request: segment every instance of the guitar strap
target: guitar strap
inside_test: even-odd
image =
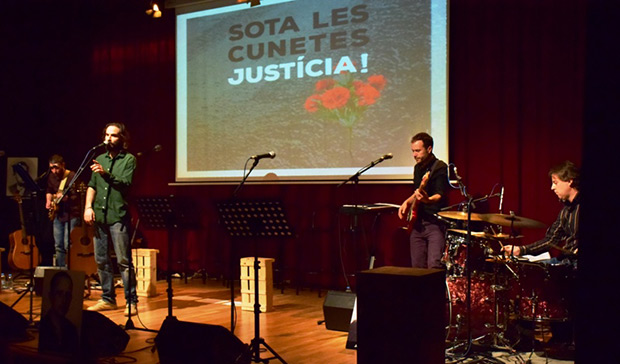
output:
[[[436,158],[436,159],[427,171],[430,172],[429,174],[428,180],[429,182],[431,178],[433,173],[434,173],[435,167],[436,166],[439,159]]]
[[[65,173],[63,178],[60,183],[58,190],[58,192],[64,192],[64,188],[68,178],[68,176],[70,172],[69,170],[65,170]]]

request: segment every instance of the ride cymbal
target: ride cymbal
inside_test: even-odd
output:
[[[510,214],[480,214],[480,218],[484,221],[494,224],[505,226],[520,228],[543,228],[546,226],[543,223],[535,220],[517,216]]]
[[[468,220],[468,216],[467,212],[459,211],[441,211],[437,213],[437,214],[442,217],[450,219],[459,220]],[[481,218],[481,214],[473,213],[471,213],[471,221],[486,221]]]

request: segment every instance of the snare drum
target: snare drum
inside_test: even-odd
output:
[[[518,275],[518,283],[515,288],[515,300],[517,313],[520,319],[540,322],[547,321],[569,321],[571,317],[571,311],[573,292],[575,285],[575,271],[571,265],[555,265],[525,262],[516,263],[516,271]]]

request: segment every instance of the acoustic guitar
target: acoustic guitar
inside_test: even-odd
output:
[[[21,229],[9,234],[10,246],[10,250],[8,258],[8,262],[11,267],[16,270],[28,270],[37,266],[39,262],[39,253],[35,244],[35,240],[34,236],[28,236],[26,230],[24,216],[22,206],[22,197],[17,193],[15,193],[14,198],[18,204],[19,215],[20,219]]]
[[[408,211],[407,216],[407,230],[410,232],[413,228],[418,216],[419,200],[414,199]],[[424,190],[428,181],[430,175],[430,171],[427,171],[423,176],[420,185],[418,189],[420,190]]]
[[[82,221],[80,226],[76,227],[72,230],[70,235],[72,244],[70,251],[70,256],[69,265],[72,270],[84,271],[87,277],[97,273],[97,266],[94,257],[94,241],[93,243],[94,230],[93,226],[86,224],[83,220],[85,194],[87,188],[83,182],[81,182],[76,190],[80,195],[81,217]]]

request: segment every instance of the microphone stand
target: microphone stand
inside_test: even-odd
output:
[[[358,215],[357,211],[358,207],[357,198],[358,193],[359,178],[363,173],[372,168],[376,165],[382,162],[386,159],[392,158],[390,153],[389,158],[385,156],[373,161],[359,170],[353,175],[346,180],[338,184],[336,188],[338,188],[350,182],[354,182],[354,192],[353,194],[354,208],[353,220],[349,230],[357,234],[358,228]],[[346,284],[346,292],[351,292],[351,288],[346,274],[344,263],[342,256],[342,245],[340,251],[341,259],[341,263]],[[372,257],[370,263],[370,269],[374,264],[374,257]]]
[[[248,353],[250,356],[250,362],[260,362],[267,363],[272,359],[277,359],[284,364],[288,364],[276,351],[267,344],[264,338],[260,337],[260,317],[259,284],[259,275],[260,263],[258,259],[258,242],[254,240],[254,304],[254,337],[241,355],[240,354],[235,363],[247,358]],[[234,269],[233,253],[231,250],[231,279],[230,283],[231,291],[231,333],[234,334],[235,324],[234,283],[232,276]],[[233,198],[236,198],[238,193],[253,170],[257,165],[261,158],[251,157],[246,161],[246,166],[250,158],[254,161],[248,173],[244,175],[241,182],[233,193]],[[273,356],[269,358],[261,358],[261,345],[265,347]]]
[[[230,271],[230,283],[229,281],[230,286],[231,318],[230,331],[234,334],[236,324],[235,319],[236,314],[235,295],[234,282],[233,273],[235,269],[235,266],[233,258],[234,254],[234,238],[231,242],[230,265],[229,269]],[[258,165],[259,159],[250,157],[246,161],[244,167],[244,171],[242,179],[240,183],[236,188],[233,193],[233,199],[236,199],[238,194],[244,185],[247,179],[255,167]],[[247,165],[250,159],[253,159],[253,163],[250,169],[246,174]]]

